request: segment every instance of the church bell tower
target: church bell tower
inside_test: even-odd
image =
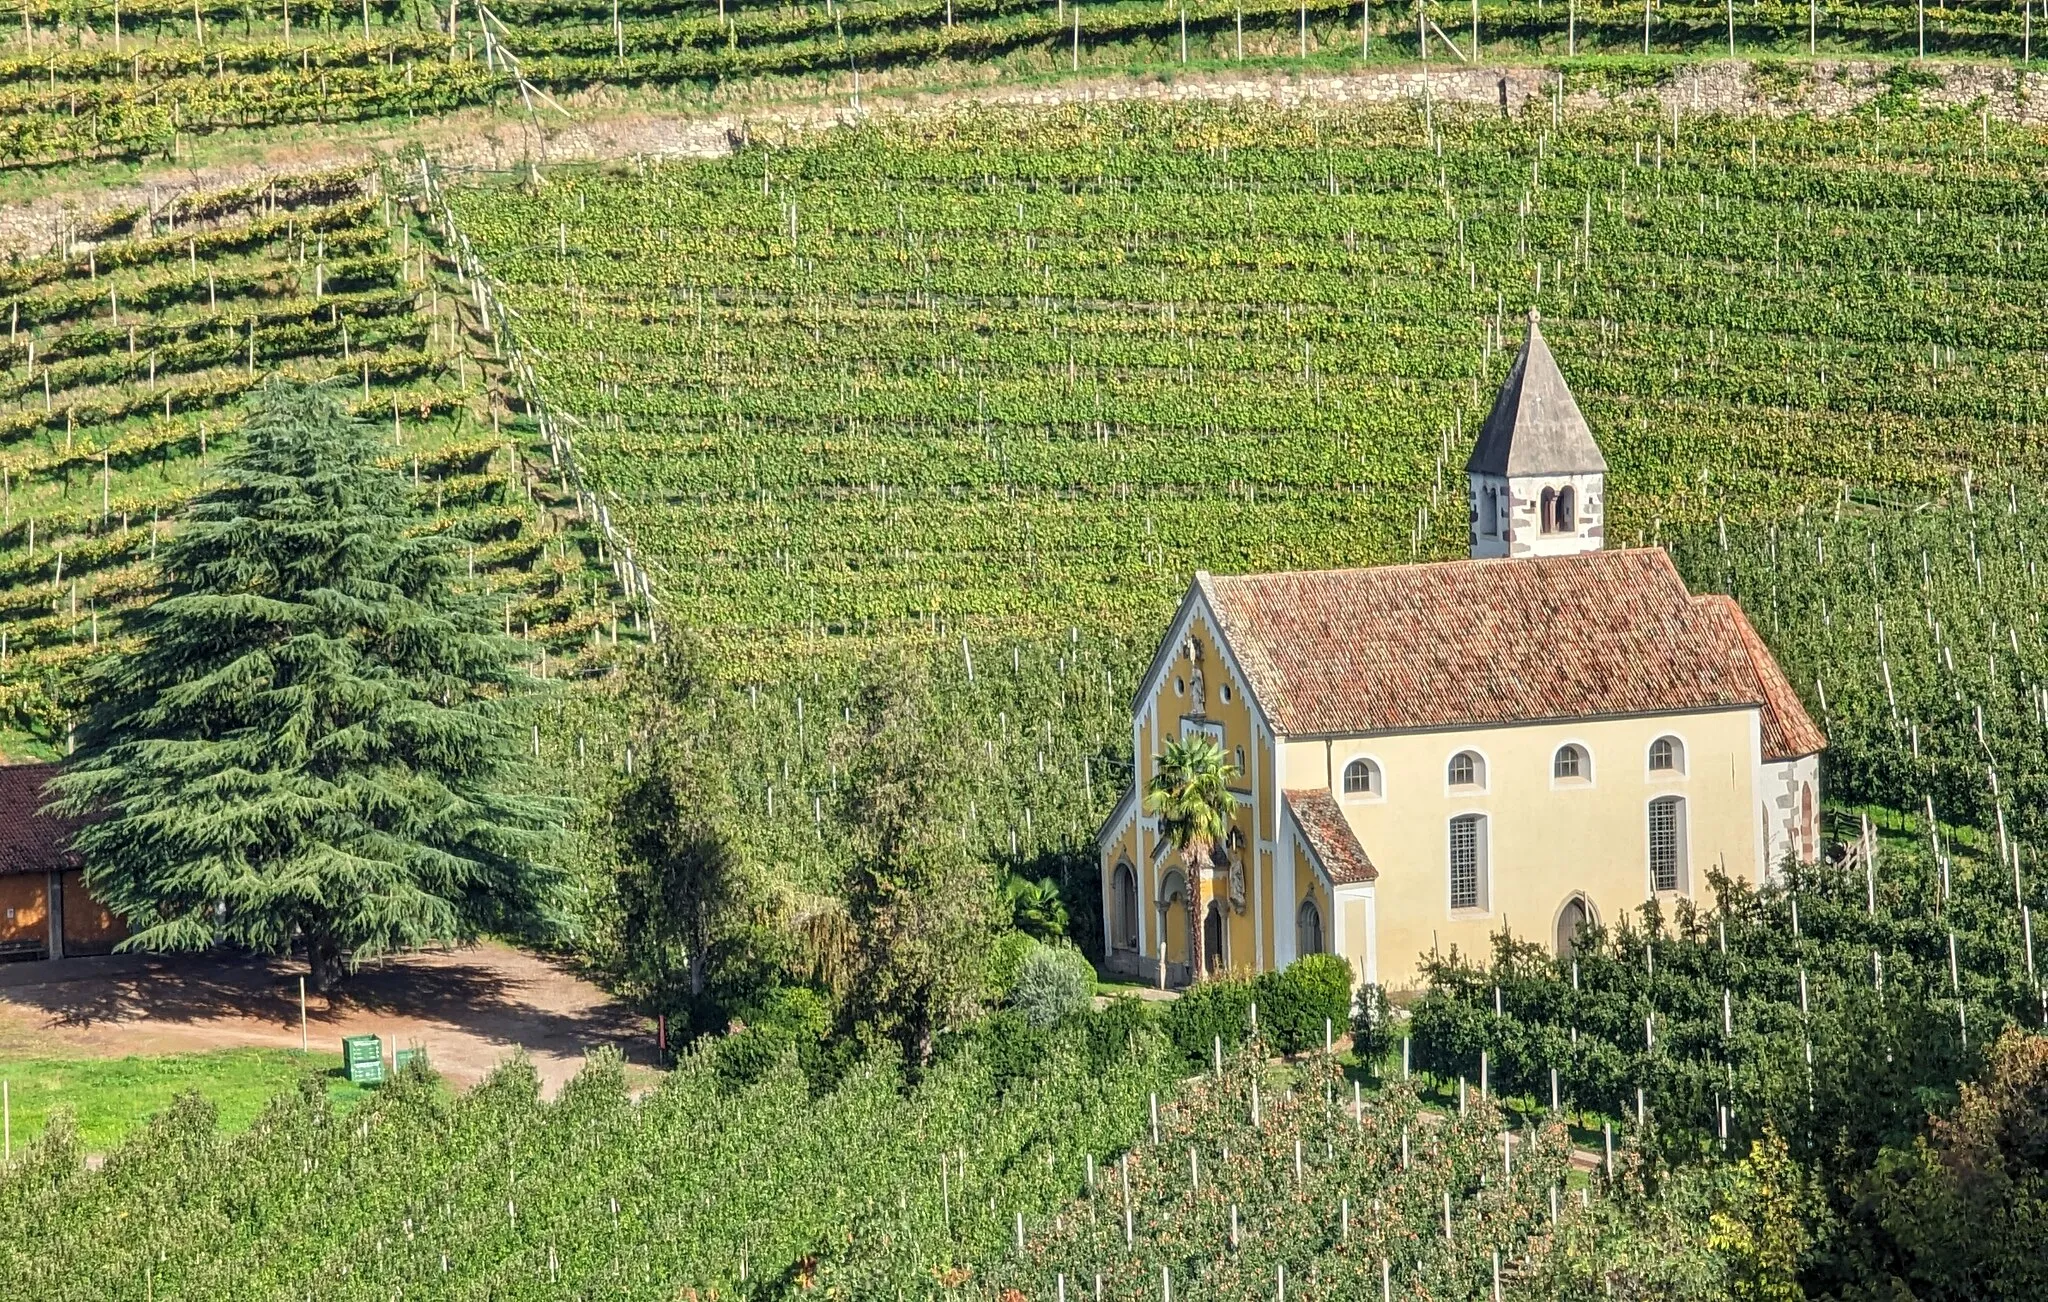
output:
[[[1526,337],[1498,393],[1467,465],[1471,510],[1470,553],[1473,558],[1547,556],[1599,550],[1603,545],[1605,461],[1540,331],[1538,312],[1530,310]]]

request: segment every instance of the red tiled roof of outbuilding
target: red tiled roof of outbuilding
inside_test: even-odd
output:
[[[1353,832],[1334,799],[1328,791],[1320,789],[1291,790],[1283,792],[1288,808],[1333,885],[1344,885],[1377,880],[1378,872]]]
[[[79,867],[79,858],[66,847],[83,820],[40,812],[47,799],[42,786],[58,773],[58,766],[46,763],[0,765],[0,874],[58,871]]]
[[[1819,753],[1827,747],[1826,739],[1771,653],[1733,597],[1720,594],[1703,594],[1694,600],[1721,605],[1735,627],[1756,674],[1764,701],[1761,713],[1761,756],[1768,761],[1791,759]]]

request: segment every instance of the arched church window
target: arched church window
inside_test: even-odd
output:
[[[1555,531],[1561,533],[1573,532],[1575,528],[1575,496],[1573,488],[1567,486],[1558,491],[1555,504]]]
[[[1546,534],[1557,532],[1556,519],[1557,495],[1554,489],[1546,487],[1542,492],[1540,500],[1541,531]]]
[[[1447,784],[1455,788],[1483,787],[1485,783],[1485,762],[1473,751],[1462,751],[1452,757],[1448,764]]]
[[[1377,768],[1371,761],[1364,759],[1355,759],[1346,766],[1343,776],[1343,787],[1346,795],[1381,795],[1381,785]]]
[[[1555,751],[1553,763],[1553,779],[1559,782],[1584,782],[1590,777],[1590,767],[1587,755],[1583,748],[1575,744],[1568,744]]]

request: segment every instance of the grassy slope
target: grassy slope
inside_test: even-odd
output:
[[[223,1128],[232,1131],[247,1127],[271,1098],[311,1071],[319,1075],[330,1098],[342,1108],[358,1103],[368,1091],[341,1079],[339,1054],[318,1052],[308,1055],[286,1050],[243,1048],[214,1052],[110,1058],[30,1057],[0,1059],[0,1078],[8,1083],[14,1144],[26,1144],[39,1135],[53,1112],[68,1109],[76,1123],[81,1144],[89,1152],[107,1152],[180,1093],[197,1092],[216,1107]]]

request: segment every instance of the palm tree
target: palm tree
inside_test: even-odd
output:
[[[1201,869],[1208,863],[1216,845],[1227,835],[1236,803],[1228,784],[1237,771],[1219,744],[1207,735],[1198,734],[1166,743],[1145,791],[1145,809],[1158,820],[1161,834],[1180,856],[1188,895],[1191,980],[1200,980],[1205,970],[1202,937]],[[1164,980],[1165,951],[1162,937],[1160,959],[1162,985]]]

